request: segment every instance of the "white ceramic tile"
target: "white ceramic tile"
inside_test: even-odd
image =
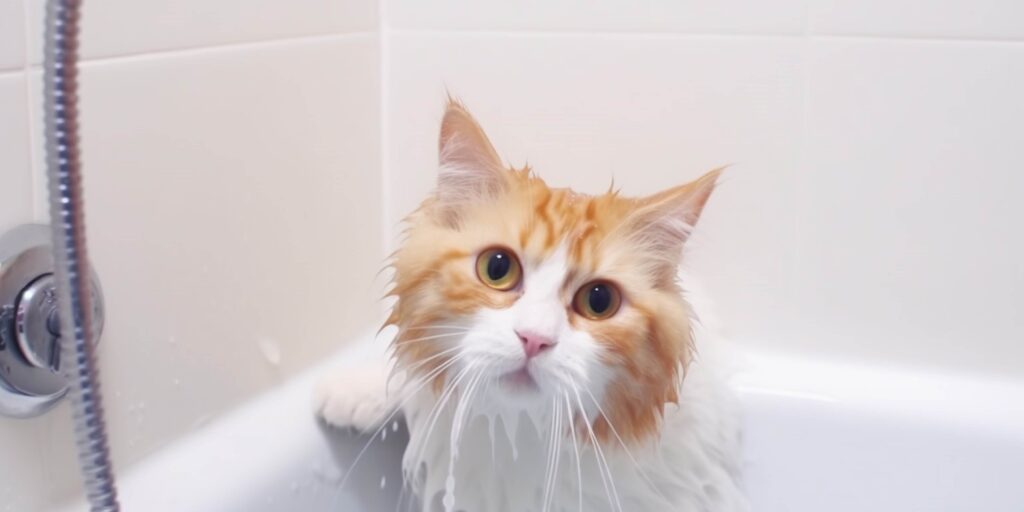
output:
[[[787,306],[787,277],[793,257],[794,197],[799,191],[791,179],[797,165],[801,104],[801,43],[779,38],[756,39],[684,37],[637,38],[625,36],[493,36],[466,34],[443,36],[396,35],[391,42],[387,128],[391,200],[389,222],[395,222],[411,210],[431,188],[435,177],[437,132],[446,88],[463,99],[484,125],[502,155],[516,166],[528,161],[550,184],[592,193],[604,192],[612,180],[628,195],[644,194],[687,181],[717,166],[733,163],[690,245],[689,261],[704,277],[714,296],[725,306],[723,316],[737,334],[763,337]]]
[[[560,30],[722,32],[803,33],[805,0],[776,0],[772,2],[749,0],[704,1],[700,0],[559,0],[555,1],[533,0],[514,2],[495,0],[445,0],[426,2],[415,0],[386,0],[386,23],[394,28],[413,29],[528,30]]]
[[[23,64],[25,53],[25,26],[22,0],[0,0],[0,71],[20,68]]]
[[[1016,45],[831,41],[815,44],[810,64],[806,186],[813,192],[800,228],[803,247],[799,288],[807,323],[805,349],[828,350],[827,344],[838,343],[845,352],[885,359],[942,364],[961,369],[1024,371],[1024,323],[1020,314],[1024,305],[1024,204],[1019,200],[1024,192],[1024,133],[1019,126],[1024,113],[1024,47]]]
[[[90,252],[104,285],[108,315],[100,356],[113,454],[119,469],[332,351],[358,331],[372,327],[379,316],[373,278],[381,262],[377,42],[373,36],[342,36],[328,39],[89,63],[81,68],[84,172]]]
[[[809,21],[811,32],[829,34],[905,36],[1003,39],[1008,38],[1024,39],[1024,2],[1016,0],[820,0],[809,3]]]
[[[28,111],[25,81],[23,73],[0,74],[0,233],[15,226],[32,220],[32,175],[27,115]]]
[[[79,481],[77,459],[75,455],[70,408],[66,404],[62,404],[44,416],[26,420],[0,418],[0,450],[3,454],[3,462],[0,466],[0,503],[10,511],[43,511],[58,510],[58,504],[71,498],[75,494]]]
[[[368,31],[377,29],[377,0],[200,0],[141,2],[130,0],[108,0],[101,2],[85,2],[82,15],[81,51],[84,58],[92,58],[273,39],[327,34]],[[34,62],[40,62],[42,54],[41,43],[45,0],[25,0],[30,6],[32,13],[31,55]]]
[[[45,417],[28,420],[16,420],[0,417],[0,451],[3,461],[0,465],[0,503],[11,510],[48,510],[59,498],[67,496],[68,483],[76,482],[69,410],[62,407]],[[30,139],[27,118],[28,113],[26,85],[22,73],[0,74],[0,234],[14,226],[32,221],[32,179],[30,165]]]

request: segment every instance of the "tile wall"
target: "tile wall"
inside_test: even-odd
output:
[[[84,2],[81,77],[82,134],[90,250],[106,292],[108,316],[100,356],[113,454],[118,471],[338,348],[377,317],[378,306],[369,299],[381,252],[378,6],[373,1],[301,0],[130,2]],[[42,148],[41,56],[42,0],[0,0],[0,230],[25,222],[47,221]],[[0,503],[10,510],[45,510],[79,492],[67,410],[65,406],[39,419],[17,421],[0,419]]]
[[[377,316],[373,274],[403,217],[433,185],[437,128],[446,89],[463,99],[486,126],[502,155],[513,164],[528,162],[551,183],[591,192],[603,191],[613,178],[626,194],[644,194],[692,179],[711,167],[733,163],[686,254],[731,335],[751,347],[957,371],[1017,375],[1024,371],[1024,231],[1019,228],[1024,215],[1024,4],[1014,0],[842,0],[604,1],[392,0],[195,0],[148,2],[84,2],[82,113],[90,244],[107,293],[109,316],[101,356],[115,459],[120,470],[332,351]],[[42,0],[0,0],[0,230],[25,222],[46,222],[42,161],[40,80]],[[15,510],[45,510],[77,491],[66,408],[31,421],[0,420],[0,502]]]
[[[687,263],[702,280],[730,334],[755,349],[799,351],[822,356],[1018,375],[1024,372],[1024,233],[1024,171],[1024,3],[1011,0],[871,0],[583,1],[531,2],[390,0],[385,7],[384,168],[391,224],[411,209],[433,183],[436,130],[446,88],[463,99],[482,121],[502,154],[513,164],[528,162],[551,183],[592,192],[605,190],[612,179],[625,193],[644,194],[687,181],[716,166],[731,164],[687,253]]]

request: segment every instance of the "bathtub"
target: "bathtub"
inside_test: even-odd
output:
[[[746,485],[754,510],[807,512],[922,511],[1024,512],[1024,382],[938,373],[898,367],[883,368],[767,353],[746,353],[745,368],[735,383],[745,405]],[[359,364],[383,348],[368,335],[339,353],[336,358],[310,370],[160,451],[119,476],[119,487],[125,511],[256,512],[283,511],[396,511],[401,493],[400,458],[407,435],[401,422],[388,424],[383,435],[372,441],[345,487],[340,488],[343,473],[369,438],[323,427],[312,416],[310,402],[312,384],[325,371]],[[67,510],[83,510],[80,504]]]

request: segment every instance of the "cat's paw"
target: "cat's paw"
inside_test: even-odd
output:
[[[350,369],[322,379],[317,385],[314,394],[314,403],[316,414],[326,422],[337,427],[354,429],[361,432],[370,432],[377,428],[386,420],[391,408],[386,389],[387,383],[387,373],[385,369],[373,367],[360,369]]]

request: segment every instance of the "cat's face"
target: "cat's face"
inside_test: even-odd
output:
[[[480,127],[461,105],[450,103],[441,128],[439,181],[436,192],[408,219],[406,238],[394,257],[394,295],[398,299],[388,323],[399,326],[394,348],[399,368],[433,383],[439,393],[453,386],[462,394],[487,392],[486,407],[510,410],[549,407],[602,412],[592,419],[597,436],[607,436],[609,420],[622,437],[639,439],[655,431],[664,404],[675,400],[681,369],[686,363],[691,343],[689,310],[675,281],[683,245],[713,187],[718,172],[712,172],[695,182],[645,198],[625,198],[614,192],[589,197],[566,189],[552,189],[529,171],[504,168]]]

